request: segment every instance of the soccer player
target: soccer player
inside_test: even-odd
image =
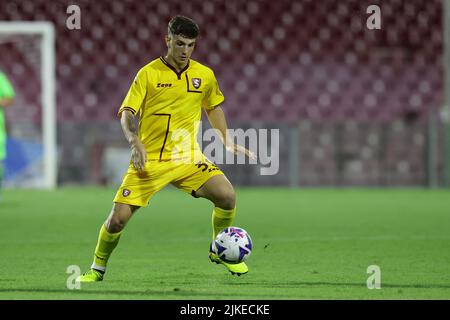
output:
[[[7,77],[4,73],[0,71],[0,187],[1,189],[4,173],[4,165],[3,163],[6,158],[6,130],[4,112],[3,108],[10,106],[13,102],[15,94],[12,86]]]
[[[116,194],[111,212],[100,230],[91,269],[77,279],[81,282],[103,281],[108,259],[117,245],[123,230],[129,220],[140,207],[147,206],[152,196],[169,183],[197,198],[201,197],[210,200],[214,205],[212,214],[213,240],[222,229],[231,226],[235,213],[235,192],[231,184],[222,171],[204,156],[196,140],[202,109],[204,109],[211,124],[218,131],[227,150],[235,154],[242,152],[254,159],[254,153],[235,143],[227,136],[227,124],[221,105],[224,100],[213,71],[209,68],[190,58],[195,46],[199,31],[197,24],[189,18],[182,16],[176,16],[169,22],[166,40],[167,54],[154,60],[139,70],[118,112],[122,129],[131,149],[131,158],[130,165]],[[209,257],[211,261],[223,265],[233,274],[241,275],[249,272],[246,263],[230,264],[222,261],[210,250]],[[139,114],[139,124],[137,129],[134,122]]]

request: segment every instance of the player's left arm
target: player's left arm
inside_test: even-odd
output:
[[[210,70],[208,82],[209,83],[208,87],[203,103],[204,108],[211,126],[217,130],[222,141],[227,150],[235,154],[239,153],[243,153],[252,159],[257,159],[254,153],[244,147],[234,143],[230,137],[228,131],[227,122],[223,111],[221,105],[224,101],[224,97],[219,87],[218,82],[212,70]]]
[[[244,153],[248,157],[252,159],[256,159],[256,155],[251,151],[242,146],[235,143],[232,140],[229,135],[228,130],[226,118],[221,106],[218,106],[213,109],[205,109],[208,119],[212,127],[217,130],[221,139],[227,150],[235,154],[240,153]]]
[[[11,105],[14,101],[14,97],[15,95],[14,90],[6,75],[1,72],[0,73],[0,107],[6,107]]]
[[[3,107],[7,107],[14,103],[14,98],[0,98],[0,106]]]

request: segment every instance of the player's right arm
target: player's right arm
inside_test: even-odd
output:
[[[135,117],[138,113],[147,93],[147,76],[145,71],[141,69],[136,76],[119,110],[120,121],[122,129],[129,144],[131,149],[131,161],[135,169],[140,173],[144,171],[147,157],[146,150],[139,137]]]
[[[145,165],[147,156],[146,151],[144,146],[140,140],[137,133],[136,122],[134,114],[130,110],[125,110],[121,112],[121,116],[120,120],[122,129],[131,149],[131,161],[135,169],[140,173],[145,170]]]

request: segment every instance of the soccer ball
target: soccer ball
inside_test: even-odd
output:
[[[230,263],[239,263],[245,261],[251,253],[252,249],[252,241],[248,233],[244,229],[235,227],[227,227],[219,233],[215,239],[212,244],[212,251],[223,261]]]

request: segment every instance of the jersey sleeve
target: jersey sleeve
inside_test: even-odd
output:
[[[221,91],[219,87],[218,82],[213,72],[212,71],[210,82],[211,84],[207,92],[203,102],[203,106],[207,111],[212,110],[223,103],[224,101],[224,96]]]
[[[0,72],[0,98],[10,98],[10,99],[14,98],[15,94],[14,90],[10,82],[4,73]]]
[[[147,92],[147,76],[145,71],[142,68],[137,74],[131,85],[127,94],[125,98],[122,103],[118,113],[119,117],[124,110],[130,110],[133,114],[137,114],[139,111]]]

